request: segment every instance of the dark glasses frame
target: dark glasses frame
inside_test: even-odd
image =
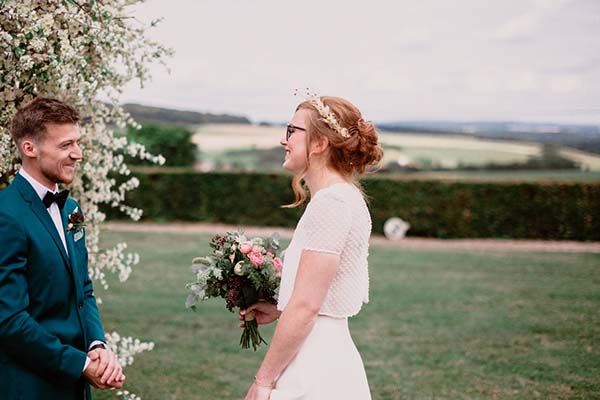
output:
[[[288,124],[286,130],[286,141],[289,141],[289,139],[294,132],[295,130],[306,131],[306,129],[290,124]]]

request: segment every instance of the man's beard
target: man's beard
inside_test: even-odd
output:
[[[70,184],[72,180],[68,182],[67,182],[56,173],[52,170],[43,168],[42,167],[40,171],[44,176],[45,178],[52,182],[56,184]]]

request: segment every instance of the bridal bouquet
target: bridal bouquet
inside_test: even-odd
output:
[[[194,258],[192,262],[192,271],[195,275],[195,280],[186,284],[190,292],[186,302],[186,307],[194,310],[199,301],[215,297],[223,298],[227,309],[233,313],[235,308],[244,309],[261,300],[276,304],[282,266],[282,261],[277,255],[280,248],[279,239],[276,233],[268,239],[258,237],[250,239],[238,232],[228,232],[223,235],[217,235],[212,238],[210,244],[213,253],[207,256]],[[245,317],[245,325],[240,342],[242,348],[249,348],[251,344],[255,351],[261,343],[266,343],[258,331],[258,325],[254,317],[254,313],[250,312]]]

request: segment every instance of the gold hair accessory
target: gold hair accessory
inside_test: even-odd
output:
[[[305,97],[306,101],[310,102],[317,110],[321,117],[320,119],[328,125],[332,129],[339,134],[345,138],[349,138],[351,135],[347,128],[342,127],[336,118],[334,113],[321,101],[320,97],[315,94],[310,92],[307,87]],[[293,92],[296,97],[298,94],[298,89]]]

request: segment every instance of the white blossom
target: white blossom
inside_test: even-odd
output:
[[[110,349],[117,353],[118,362],[123,366],[131,365],[134,361],[134,355],[138,354],[145,351],[151,351],[154,347],[154,342],[143,342],[138,339],[130,337],[122,337],[116,332],[105,333],[106,340]]]
[[[126,390],[124,391],[117,391],[117,396],[121,397],[122,400],[140,400],[142,399],[138,396]]]
[[[138,254],[126,252],[127,244],[121,243],[105,250],[99,248],[100,226],[106,217],[99,207],[103,203],[119,209],[137,221],[141,216],[143,211],[125,205],[126,193],[139,185],[139,180],[131,176],[122,156],[126,154],[163,165],[163,156],[149,154],[142,145],[128,142],[127,138],[115,134],[115,127],[139,126],[120,106],[119,96],[126,84],[137,79],[142,86],[149,78],[149,64],[155,62],[162,63],[172,51],[146,37],[147,26],[132,16],[132,6],[141,0],[65,1],[38,1],[0,0],[0,182],[9,183],[20,165],[16,148],[9,134],[10,123],[17,109],[39,95],[58,98],[71,104],[79,110],[83,118],[80,128],[84,159],[81,164],[78,176],[70,187],[72,196],[79,201],[86,220],[86,243],[89,253],[89,272],[92,280],[108,289],[106,273],[116,274],[120,282],[125,282],[140,259]],[[114,332],[106,336],[123,365],[131,365],[134,354],[152,349],[153,344],[130,338],[121,338]],[[140,399],[136,395],[120,392],[123,399]],[[118,181],[117,176],[127,177]]]

